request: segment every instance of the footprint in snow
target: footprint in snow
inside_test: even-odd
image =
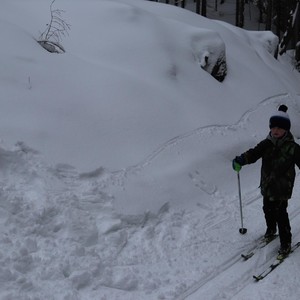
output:
[[[217,191],[217,187],[215,185],[211,184],[210,184],[206,182],[202,179],[201,180],[201,176],[198,170],[193,173],[189,173],[189,177],[190,177],[193,183],[196,187],[201,189],[204,192],[210,195],[212,195]]]

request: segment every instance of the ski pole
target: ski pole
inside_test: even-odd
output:
[[[240,208],[241,224],[241,229],[240,227],[239,232],[242,234],[246,234],[247,230],[248,229],[244,228],[243,223],[243,212],[242,207],[241,190],[240,177],[239,172],[237,172],[238,184],[239,200]]]

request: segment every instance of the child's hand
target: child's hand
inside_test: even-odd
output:
[[[234,160],[232,162],[232,166],[235,171],[238,172],[240,171],[245,162],[245,160],[243,156],[243,155],[239,156],[236,156]]]

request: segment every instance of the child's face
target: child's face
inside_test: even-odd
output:
[[[271,133],[272,137],[276,138],[280,138],[284,136],[286,132],[286,130],[278,127],[275,127],[271,128]]]

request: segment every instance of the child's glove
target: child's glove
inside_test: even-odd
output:
[[[245,163],[245,159],[243,155],[239,156],[236,156],[234,160],[232,162],[232,166],[235,171],[238,172],[240,171],[242,167]]]

